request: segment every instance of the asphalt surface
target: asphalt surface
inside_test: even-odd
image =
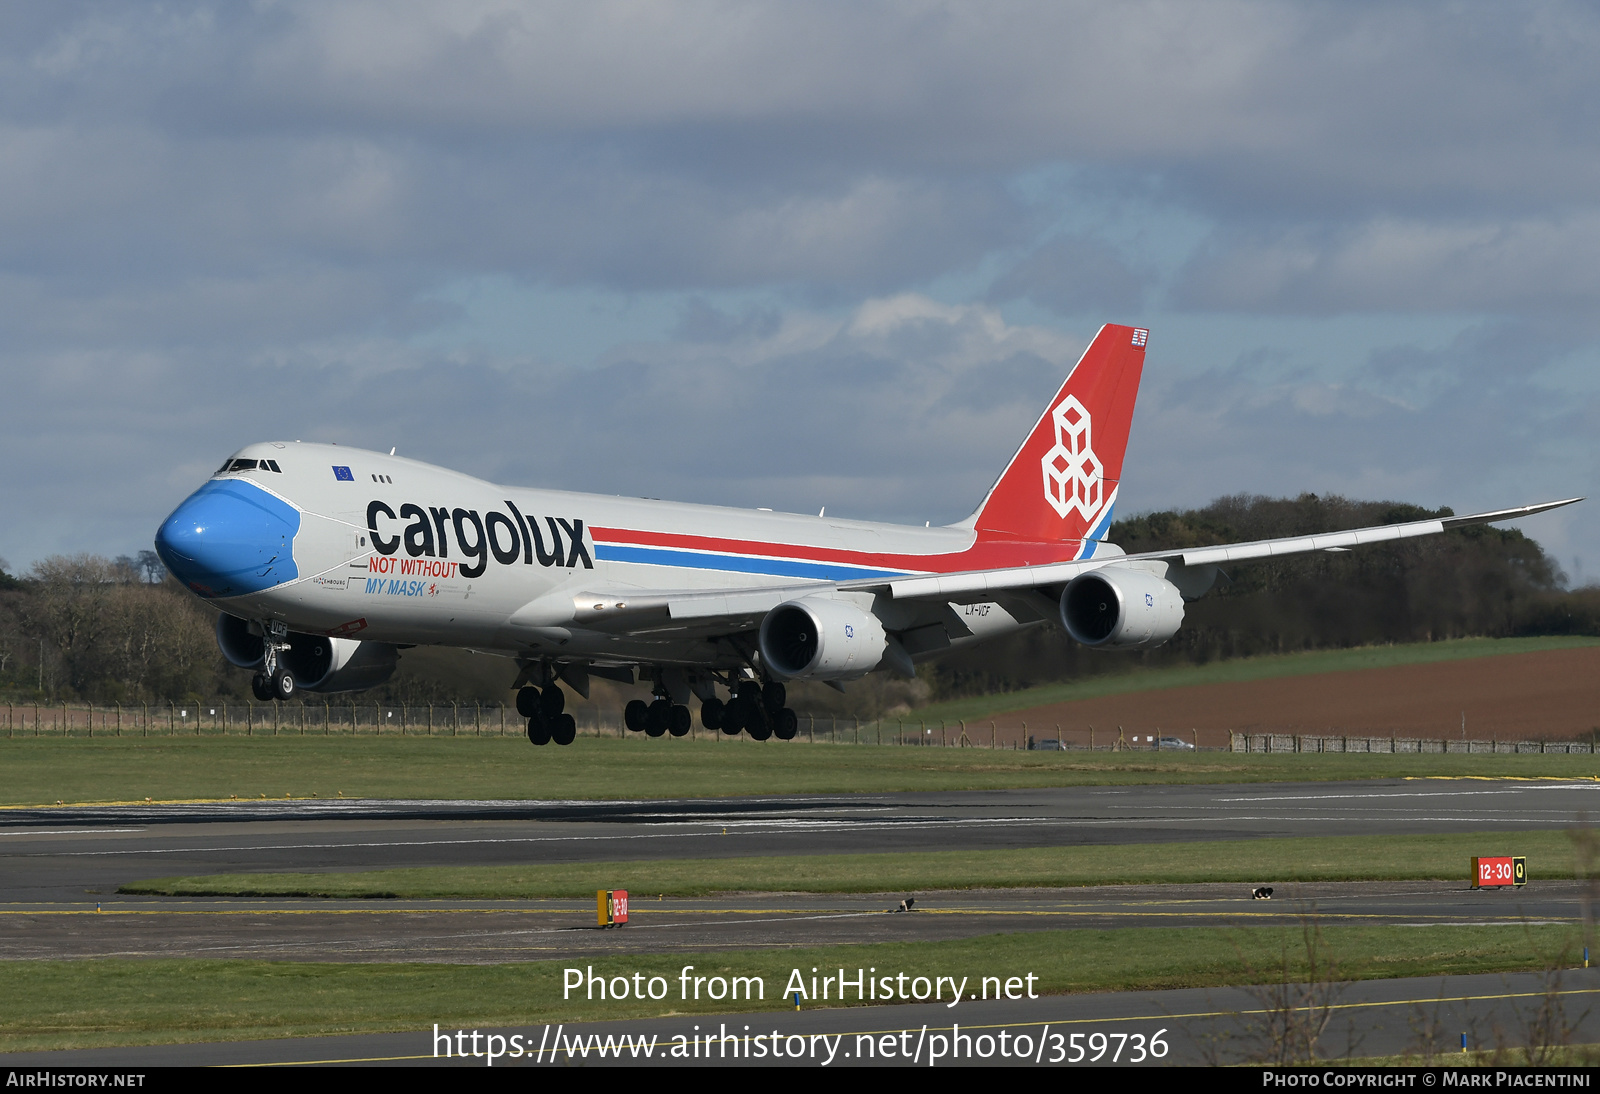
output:
[[[1064,788],[999,791],[630,802],[246,802],[0,809],[0,890],[10,902],[53,903],[113,895],[120,885],[154,877],[219,873],[360,870],[405,866],[534,863],[761,855],[1074,846],[1320,835],[1357,835],[1562,828],[1600,810],[1600,781],[1383,780],[1349,783]]]
[[[469,901],[393,901],[110,899],[94,902],[0,905],[0,959],[197,957],[272,960],[483,963],[563,959],[595,959],[627,954],[787,948],[795,946],[949,940],[996,933],[1085,928],[1296,925],[1313,917],[1321,925],[1517,925],[1581,921],[1584,902],[1596,894],[1573,882],[1534,882],[1518,891],[1474,891],[1458,883],[1406,882],[1276,886],[1272,901],[1252,900],[1248,885],[1120,886],[1089,889],[922,893],[908,914],[896,911],[899,895],[744,894],[714,899],[657,899],[635,891],[627,927],[599,929],[593,900]]]

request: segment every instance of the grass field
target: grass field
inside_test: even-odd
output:
[[[958,889],[1220,882],[1279,884],[1297,881],[1468,879],[1473,854],[1513,854],[1527,857],[1530,879],[1571,878],[1577,872],[1573,844],[1565,832],[1542,831],[1381,837],[1329,837],[973,851],[754,857],[500,866],[436,867],[311,874],[242,874],[156,879],[123,886],[123,893],[198,896],[454,899],[518,899],[591,896],[599,888],[625,888],[634,893],[687,897],[719,892],[920,892]]]
[[[1501,639],[1476,638],[1424,643],[1307,652],[1222,661],[1201,665],[1126,671],[1001,694],[954,700],[917,709],[912,717],[932,721],[977,721],[1007,713],[1053,704],[1144,691],[1425,664],[1553,650],[1600,646],[1600,639],[1575,635]]]
[[[520,738],[285,737],[0,739],[0,807],[63,803],[281,798],[516,799],[635,799],[770,794],[875,792],[1176,783],[1247,783],[1428,776],[1550,778],[1591,777],[1600,773],[1600,757],[1586,754],[1365,754],[1101,753],[810,744],[795,742],[655,740],[633,735],[628,740],[582,738],[572,747],[536,749]]]
[[[9,1050],[225,1040],[383,1030],[510,1026],[682,1013],[788,1009],[782,994],[791,971],[870,968],[883,975],[966,977],[975,991],[984,977],[1034,977],[1038,993],[1175,988],[1294,981],[1307,976],[1307,931],[1299,928],[1139,928],[1111,931],[1072,930],[988,936],[958,941],[693,954],[639,955],[616,959],[473,966],[353,964],[183,960],[0,963],[0,1047]],[[1452,927],[1327,927],[1315,941],[1339,980],[1571,967],[1582,950],[1579,932],[1564,926]],[[665,977],[673,993],[660,1003],[562,999],[563,971],[570,964],[609,976],[640,974]],[[677,998],[680,969],[695,965],[695,975],[761,977],[765,997],[749,1004]]]

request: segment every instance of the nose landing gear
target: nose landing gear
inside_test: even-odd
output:
[[[293,673],[284,663],[282,655],[290,649],[287,625],[280,621],[266,621],[261,624],[263,635],[263,658],[261,668],[252,678],[251,684],[253,697],[262,702],[291,700],[297,696],[299,685]]]

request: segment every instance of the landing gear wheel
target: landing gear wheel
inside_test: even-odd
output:
[[[701,720],[704,727],[710,730],[715,731],[721,728],[726,707],[722,700],[716,698],[712,698],[703,703],[701,710]]]
[[[667,721],[668,730],[673,737],[681,737],[689,733],[692,726],[692,717],[687,706],[680,705],[673,705],[670,709]]]
[[[746,731],[753,740],[764,741],[769,740],[773,733],[772,721],[765,716],[765,712],[757,708],[746,727]]]
[[[273,698],[273,693],[271,681],[265,673],[257,673],[252,677],[251,684],[252,693],[257,700],[263,702],[270,702]]]
[[[527,736],[531,743],[538,746],[542,746],[550,742],[552,735],[548,723],[543,719],[537,716],[528,718]]]
[[[272,698],[281,701],[287,701],[293,699],[298,691],[298,684],[292,672],[286,668],[281,668],[273,674],[270,681]]]
[[[775,681],[769,681],[762,687],[761,694],[762,705],[768,715],[775,716],[786,707],[786,689],[782,683]]]
[[[564,692],[559,686],[552,684],[544,689],[538,700],[541,711],[549,719],[554,719],[563,714],[565,701]]]
[[[649,708],[644,701],[636,699],[628,702],[624,709],[624,722],[628,730],[636,732],[644,731]]]
[[[668,699],[658,699],[649,705],[645,723],[645,733],[652,738],[657,738],[667,733],[669,713],[672,705]]]
[[[798,729],[798,720],[794,712],[788,708],[783,708],[774,719],[774,734],[778,739],[786,741],[792,740],[796,737]]]
[[[721,716],[721,730],[725,735],[736,736],[745,728],[750,705],[746,700],[736,697],[727,704]]]
[[[538,688],[531,686],[525,686],[518,691],[516,698],[516,709],[519,715],[525,718],[529,718],[535,715],[539,709],[540,693]]]
[[[576,736],[576,724],[572,715],[563,713],[559,715],[553,720],[554,724],[551,737],[557,745],[566,746],[572,744]]]

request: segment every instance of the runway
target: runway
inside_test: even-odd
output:
[[[1326,835],[1360,835],[1565,828],[1600,811],[1600,781],[1377,780],[1348,783],[1102,787],[893,794],[605,802],[481,802],[283,801],[145,804],[0,810],[0,890],[12,901],[49,904],[113,895],[119,886],[150,877],[220,873],[358,870],[406,866],[535,863],[764,855],[1077,846]]]
[[[584,901],[454,901],[196,900],[118,896],[118,886],[152,877],[226,872],[339,871],[390,867],[1061,846],[1294,836],[1562,828],[1600,803],[1600,783],[1383,780],[1359,783],[1234,786],[1131,787],[632,802],[225,802],[0,810],[0,958],[231,957],[286,960],[488,962],[609,954],[959,938],[996,932],[1081,927],[1228,925],[1291,922],[1313,910],[1322,922],[1417,923],[1567,922],[1581,917],[1584,893],[1576,885],[1542,879],[1515,893],[1474,892],[1451,882],[1282,887],[1273,903],[1251,901],[1246,884],[859,896],[768,894],[658,901],[635,891],[633,924],[621,931],[592,931],[593,906]],[[902,895],[920,897],[912,915],[887,914]]]

